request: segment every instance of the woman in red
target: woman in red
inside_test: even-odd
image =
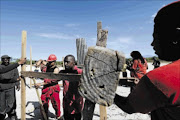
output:
[[[146,74],[146,69],[148,68],[146,59],[142,57],[142,56],[139,51],[133,51],[131,52],[131,56],[133,59],[133,64],[131,68],[130,69],[131,73],[131,77],[134,77],[140,79]]]

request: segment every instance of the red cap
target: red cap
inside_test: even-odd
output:
[[[53,54],[52,54],[48,57],[47,61],[56,61],[57,59],[57,57]]]

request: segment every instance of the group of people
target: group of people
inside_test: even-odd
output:
[[[130,114],[139,112],[142,113],[150,113],[151,117],[151,120],[180,120],[180,53],[180,1],[178,0],[160,9],[157,14],[154,20],[154,28],[153,37],[154,39],[152,43],[153,48],[160,59],[173,62],[167,65],[159,67],[147,73],[146,72],[147,68],[148,68],[146,60],[140,55],[138,51],[133,51],[131,55],[133,59],[133,63],[131,67],[127,68],[131,71],[131,75],[139,79],[139,81],[135,87],[127,97],[121,96],[116,93],[114,100],[114,104],[124,111]],[[2,65],[0,65],[0,119],[3,120],[6,113],[7,113],[11,119],[15,116],[14,105],[15,99],[11,99],[14,95],[14,88],[19,78],[16,68],[20,65],[24,64],[26,60],[22,58],[18,63],[12,64],[8,64],[9,56],[2,56]],[[79,94],[77,89],[79,84],[78,82],[73,82],[63,81],[63,87],[64,85],[63,94],[63,104],[64,116],[65,120],[81,120],[81,111],[83,114],[83,120],[92,120],[94,109],[95,104],[86,99],[83,110],[83,98]],[[57,80],[44,79],[44,82],[40,84],[36,84],[37,88],[42,85],[43,85],[42,93],[41,97],[46,114],[48,119],[48,103],[50,99],[53,104],[53,107],[56,112],[57,119],[61,119],[60,116],[61,115],[59,94],[60,90]],[[47,61],[40,60],[37,64],[41,65],[42,72],[65,73],[81,74],[83,71],[75,66],[75,60],[74,56],[70,55],[66,56],[64,60],[65,66],[65,70],[59,71],[55,63],[57,59],[55,55],[50,55]],[[7,85],[6,81],[11,81]],[[159,66],[159,62],[153,64],[158,64]]]
[[[60,87],[57,80],[49,79],[44,79],[44,82],[42,83],[38,83],[34,86],[37,88],[38,88],[41,86],[43,86],[41,98],[44,110],[45,110],[46,117],[48,120],[48,112],[49,100],[51,100],[51,102],[56,114],[56,118],[59,120],[61,119],[70,120],[81,120],[81,112],[83,108],[83,97],[81,97],[78,91],[79,82],[76,81],[72,82],[67,81],[63,81],[63,113],[64,113],[63,117],[61,117],[60,102],[59,91],[60,93]],[[58,73],[62,73],[81,74],[82,72],[83,71],[76,66],[75,65],[75,57],[72,55],[67,55],[64,59],[64,65],[65,69],[60,71],[56,65],[56,61],[57,59],[56,55],[52,54],[48,57],[47,61],[45,60],[40,60],[36,62],[36,66],[40,66],[41,71],[44,72],[52,72],[56,74]]]

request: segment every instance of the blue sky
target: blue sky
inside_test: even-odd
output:
[[[140,51],[143,56],[155,56],[154,51],[150,45],[153,39],[152,37],[153,29],[153,19],[159,9],[165,5],[166,5],[174,1],[172,0],[154,0],[150,1],[144,0],[104,0],[94,1],[96,0],[88,1],[81,1],[69,0],[64,1],[60,0],[45,0],[47,1],[39,0],[33,0],[29,1],[17,0],[12,1],[8,0],[1,0],[0,5],[0,55],[8,54],[14,58],[21,58],[21,36],[22,30],[27,30],[27,57],[29,60],[30,52],[30,46],[32,46],[32,55],[34,60],[43,59],[47,59],[50,54],[54,54],[57,55],[59,61],[62,60],[62,57],[68,54],[72,54],[76,56],[76,38],[85,38],[88,46],[93,46],[96,44],[97,34],[97,21],[101,21],[104,29],[108,30],[108,34],[107,47],[108,48],[120,51],[124,53],[126,57],[130,57],[129,55],[131,51],[136,50]]]

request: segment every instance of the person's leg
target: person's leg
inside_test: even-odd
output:
[[[60,107],[60,100],[59,95],[60,89],[59,85],[57,85],[54,87],[53,88],[54,91],[50,97],[52,105],[56,113],[56,117],[59,118],[60,118],[61,114]]]
[[[10,99],[14,99],[14,102],[12,107],[8,113],[7,111],[8,117],[12,120],[17,120],[18,119],[16,113],[16,101],[15,88],[11,91],[9,91],[10,95],[11,96],[13,96],[8,98]]]
[[[0,91],[0,120],[4,120],[5,116],[6,105],[5,92],[6,91]]]
[[[75,120],[81,120],[81,113],[78,113],[74,114],[74,116]]]
[[[0,114],[0,120],[4,120],[6,115],[2,114]]]
[[[64,111],[64,120],[74,120],[74,118],[73,114],[70,114],[66,111]]]
[[[43,107],[45,111],[46,117],[48,120],[48,113],[49,101],[50,97],[48,89],[43,89],[45,90],[42,90],[41,100],[42,100]],[[40,106],[40,111],[43,118],[44,120],[44,118],[41,107]]]
[[[92,102],[87,99],[86,98],[84,105],[83,113],[82,117],[83,115],[83,120],[92,120],[94,112],[95,105],[96,104]]]

